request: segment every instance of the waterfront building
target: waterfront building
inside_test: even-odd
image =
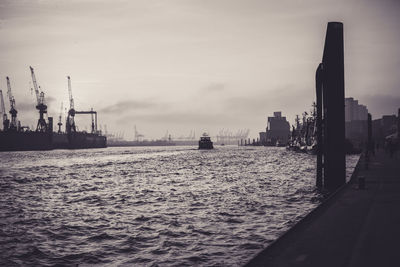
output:
[[[286,117],[282,117],[282,114],[279,110],[279,112],[274,112],[273,117],[268,117],[266,132],[260,132],[260,142],[265,145],[287,144],[290,133],[290,125],[288,121],[287,122]]]
[[[351,98],[345,98],[345,120],[346,122],[355,121],[359,121],[361,120],[366,121],[368,116],[368,110],[366,106],[358,103],[358,100],[353,99],[355,98],[349,97]]]
[[[367,126],[368,110],[366,106],[361,104],[356,100],[351,97],[349,98],[345,98],[345,137],[350,140],[356,147],[361,147],[363,142],[365,142],[367,135]]]
[[[398,117],[395,115],[383,115],[382,118],[373,120],[372,123],[372,135],[375,142],[383,142],[384,138],[388,136],[393,134],[397,132],[397,123]]]

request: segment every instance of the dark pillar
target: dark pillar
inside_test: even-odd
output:
[[[368,113],[367,126],[367,141],[368,151],[369,151],[373,150],[372,143],[372,118],[370,113]]]
[[[399,143],[400,141],[400,107],[398,110],[397,125],[397,137]]]
[[[331,191],[335,190],[345,183],[345,139],[344,88],[344,59],[343,36],[343,24],[339,22],[329,22],[327,28],[325,43],[322,62],[323,66],[323,96],[324,124],[323,144],[324,156],[324,187]]]
[[[323,67],[322,63],[320,63],[316,71],[316,127],[317,125],[316,130],[317,146],[316,151],[317,149],[317,163],[316,186],[318,187],[322,187],[323,185],[323,179],[322,174],[323,162],[322,131],[323,130],[322,123],[322,77]]]

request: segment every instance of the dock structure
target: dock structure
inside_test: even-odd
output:
[[[400,220],[400,153],[391,157],[382,149],[375,152],[375,156],[370,157],[369,168],[365,169],[364,156],[360,160],[350,182],[344,186],[277,240],[246,264],[247,267],[258,266],[345,266],[353,267],[380,266],[400,266],[399,250],[400,230],[399,224]],[[364,189],[360,189],[359,181],[365,181]]]
[[[339,22],[328,22],[322,61],[319,65],[316,72],[316,94],[317,116],[317,144],[317,179],[316,183],[318,187],[323,187],[332,192],[336,190],[345,183],[345,141],[344,82],[344,55],[343,32],[343,24]]]

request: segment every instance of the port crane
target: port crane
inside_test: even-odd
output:
[[[11,121],[9,125],[9,130],[15,131],[18,130],[17,113],[15,99],[13,95],[12,94],[10,81],[9,77],[6,77],[7,83],[7,94],[9,98],[10,106]]]
[[[2,90],[0,90],[0,96],[1,106],[1,110],[3,121],[3,130],[6,131],[8,130],[9,126],[9,121],[7,117],[7,115],[5,111],[5,107],[4,102]]]
[[[36,78],[35,75],[34,70],[30,65],[30,68],[33,84],[35,90],[37,103],[36,108],[39,112],[40,117],[39,118],[36,131],[39,132],[47,132],[47,128],[48,128],[47,124],[44,118],[44,114],[47,113],[47,105],[45,105],[44,100],[44,92],[39,90],[42,89],[37,84]]]
[[[67,133],[76,132],[76,127],[74,118],[76,113],[75,109],[74,108],[74,100],[72,94],[72,89],[70,76],[67,76],[68,82],[68,89],[69,95],[70,109],[69,109],[67,118],[66,123],[66,129]]]

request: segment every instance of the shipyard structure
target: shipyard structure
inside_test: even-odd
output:
[[[63,109],[61,104],[61,110],[58,119],[58,132],[53,132],[53,117],[47,117],[47,106],[45,100],[45,94],[38,85],[35,74],[34,69],[30,67],[31,76],[36,97],[36,108],[39,113],[37,125],[35,130],[29,128],[21,125],[17,118],[17,111],[16,102],[11,90],[11,85],[10,80],[7,76],[7,94],[10,104],[10,109],[11,121],[7,116],[2,90],[0,90],[0,110],[2,114],[3,126],[0,132],[0,151],[15,151],[38,150],[63,149],[103,148],[107,146],[107,139],[97,129],[97,112],[92,109],[88,111],[76,111],[74,107],[74,101],[72,96],[71,81],[68,75],[68,87],[70,107],[68,113],[65,123],[65,131],[62,131],[62,117]],[[92,120],[91,132],[78,131],[74,121],[74,117],[79,114],[83,114],[90,115]]]
[[[266,132],[260,132],[260,144],[268,146],[286,146],[290,135],[290,125],[286,118],[282,116],[282,112],[273,112],[273,117],[268,117],[267,123]]]

